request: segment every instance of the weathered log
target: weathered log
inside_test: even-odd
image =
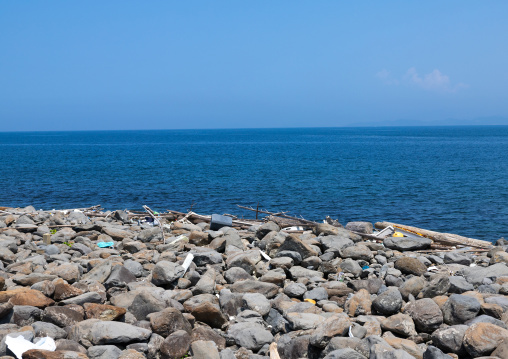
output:
[[[490,248],[494,245],[487,241],[480,240],[461,236],[454,234],[437,232],[410,226],[388,222],[376,222],[375,227],[379,229],[383,229],[389,226],[410,232],[415,233],[433,240],[433,241],[449,245],[453,245],[466,246],[480,248]]]

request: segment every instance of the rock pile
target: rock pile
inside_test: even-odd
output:
[[[208,223],[186,224],[175,222],[163,239],[160,227],[129,220],[125,212],[117,211],[106,217],[88,217],[81,212],[45,212],[28,207],[22,210],[7,210],[0,213],[0,358],[15,357],[6,345],[6,338],[21,336],[32,343],[47,335],[56,341],[56,351],[30,350],[22,354],[25,359],[55,358],[126,359],[148,358],[245,359],[270,358],[270,344],[276,343],[281,359],[394,358],[443,359],[477,357],[508,358],[508,243],[501,240],[489,251],[479,253],[463,252],[415,252],[429,247],[430,241],[391,237],[380,243],[365,240],[347,229],[321,224],[308,232],[288,234],[272,222],[242,230],[226,227],[210,232]],[[356,222],[349,226],[362,233],[372,233],[371,223]],[[113,248],[99,248],[98,242],[113,242]],[[43,234],[51,233],[51,244],[43,244]],[[182,264],[191,253],[194,258],[187,269]]]

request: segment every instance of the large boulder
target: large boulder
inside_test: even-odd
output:
[[[402,252],[409,251],[424,250],[431,247],[430,246],[433,241],[427,238],[397,237],[389,237],[384,239],[383,243],[387,248],[397,250]]]
[[[470,296],[457,294],[452,294],[442,307],[444,322],[449,325],[453,325],[462,324],[471,319],[477,316],[481,308],[480,304],[476,298]]]
[[[414,322],[417,330],[422,332],[431,333],[435,330],[438,329],[443,322],[443,315],[439,307],[434,300],[429,298],[425,298],[410,303],[406,306],[404,310],[406,314],[410,315]]]
[[[508,336],[508,330],[502,328],[496,325],[488,323],[475,323],[466,330],[463,343],[464,347],[471,356],[474,357],[489,356]]]

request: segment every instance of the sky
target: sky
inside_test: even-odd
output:
[[[0,0],[0,131],[99,130],[366,126],[371,125],[456,124],[508,124],[508,20],[508,2],[504,1],[249,1],[14,1]]]

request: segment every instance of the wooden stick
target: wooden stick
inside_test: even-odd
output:
[[[390,226],[411,232],[414,232],[420,234],[425,237],[432,239],[433,241],[443,243],[447,245],[455,245],[466,246],[489,249],[493,247],[492,243],[486,241],[465,237],[459,235],[446,233],[442,233],[419,228],[405,225],[388,222],[377,222],[375,225],[376,228],[381,229]]]
[[[296,217],[285,214],[287,212],[283,212],[275,213],[264,210],[257,210],[253,208],[239,205],[236,205],[240,208],[252,211],[270,215],[272,216],[276,216],[299,221],[308,225],[316,226],[318,223],[313,221],[307,220],[303,218]]]

